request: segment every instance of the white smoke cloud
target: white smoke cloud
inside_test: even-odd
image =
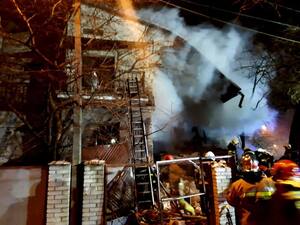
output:
[[[176,92],[175,88],[172,83],[170,79],[168,78],[166,74],[161,71],[158,71],[155,79],[153,83],[154,87],[154,94],[156,106],[156,109],[153,114],[154,121],[153,122],[153,130],[155,133],[158,129],[160,131],[154,134],[157,140],[171,140],[170,133],[171,132],[169,128],[178,125],[180,117],[180,114],[183,109],[182,101]]]
[[[262,94],[266,92],[268,87],[264,86],[259,87],[252,96],[253,81],[248,78],[249,70],[242,70],[240,65],[237,59],[243,59],[239,62],[249,62],[248,57],[244,52],[247,47],[249,48],[251,37],[248,33],[242,33],[232,28],[219,29],[207,24],[190,27],[186,25],[176,9],[165,9],[158,11],[146,9],[139,11],[138,15],[144,20],[152,23],[171,31],[174,35],[178,35],[186,41],[186,45],[179,51],[175,49],[171,50],[164,55],[162,69],[157,73],[154,85],[154,91],[156,106],[156,110],[153,116],[153,128],[156,130],[167,124],[170,125],[163,129],[165,133],[156,132],[153,139],[159,140],[163,139],[167,142],[166,134],[172,135],[172,128],[180,126],[183,129],[188,129],[192,126],[198,126],[204,129],[208,136],[216,139],[228,141],[232,137],[240,134],[243,132],[247,135],[251,135],[260,128],[262,124],[271,123],[275,122],[276,112],[268,107],[265,99],[262,99]],[[240,98],[236,97],[223,104],[218,98],[217,93],[209,86],[216,80],[218,70],[229,79],[238,85],[245,96],[242,109],[238,106]],[[258,100],[261,99],[259,107],[254,110]],[[170,123],[170,118],[176,118],[176,122]],[[190,134],[190,130],[186,131]]]

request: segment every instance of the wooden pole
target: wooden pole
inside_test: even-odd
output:
[[[74,91],[74,97],[76,103],[74,107],[73,136],[73,148],[72,161],[72,165],[77,165],[81,163],[81,153],[82,143],[81,139],[82,129],[81,125],[82,121],[82,107],[81,109],[82,103],[81,95],[82,87],[82,60],[81,37],[81,9],[80,11],[81,0],[74,0],[74,10],[75,8],[74,24],[75,46],[74,45],[75,53],[76,77],[76,81]]]
[[[74,45],[75,53],[75,83],[73,87],[75,104],[73,110],[73,147],[72,156],[71,189],[71,195],[70,218],[70,225],[74,225],[81,224],[81,205],[79,196],[80,184],[82,177],[79,177],[79,170],[82,159],[81,160],[82,150],[82,101],[81,97],[82,87],[82,60],[81,37],[81,0],[74,0],[73,5],[75,11],[74,18],[74,31],[75,47]]]

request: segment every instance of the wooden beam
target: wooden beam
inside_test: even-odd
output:
[[[82,45],[82,49],[85,50],[111,50],[112,48],[121,49],[138,49],[143,48],[150,47],[151,43],[149,42],[136,42],[132,41],[112,40],[94,39],[86,38],[81,38]],[[67,37],[65,42],[64,44],[65,48],[70,49],[74,49],[74,45],[75,39],[76,38],[68,36],[70,37]]]

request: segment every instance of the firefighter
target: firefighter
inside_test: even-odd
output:
[[[174,156],[170,154],[167,154],[163,156],[163,160],[173,160],[174,158]]]
[[[164,188],[168,193],[168,197],[176,197],[181,196],[178,200],[178,205],[183,212],[191,215],[201,214],[202,212],[200,204],[200,197],[196,196],[190,197],[187,199],[182,198],[183,196],[188,195],[192,193],[197,193],[197,188],[195,182],[189,178],[184,168],[175,163],[171,163],[161,171],[161,174],[165,173],[164,178],[162,175],[161,177],[163,181]],[[163,160],[174,160],[174,156],[169,154],[163,156]],[[169,202],[164,202],[163,208],[168,209],[173,208]]]
[[[279,160],[276,162],[274,164],[271,171],[275,184],[276,190],[272,196],[267,207],[266,206],[260,223],[262,225],[300,225],[300,179],[299,168],[297,164],[293,161],[284,159],[285,160]]]
[[[282,155],[280,159],[286,159],[291,160],[292,158],[292,148],[290,144],[289,144],[285,146],[283,146],[285,150],[283,155]]]
[[[226,194],[226,198],[229,204],[236,208],[237,214],[238,219],[241,225],[256,225],[257,220],[252,214],[255,210],[257,202],[261,199],[269,199],[274,191],[274,182],[260,171],[258,165],[259,163],[254,152],[249,151],[244,153],[241,158],[240,161],[241,178],[233,182],[230,186]]]
[[[265,173],[268,177],[271,177],[271,169],[273,165],[274,161],[274,157],[273,157],[272,153],[264,149],[260,148],[258,148],[255,152],[256,156],[258,159],[259,163],[259,167],[261,171]]]
[[[238,144],[239,144],[239,140],[238,137],[234,137],[227,146],[228,154],[229,155],[234,155],[232,156],[236,157]]]

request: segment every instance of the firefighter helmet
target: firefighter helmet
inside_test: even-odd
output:
[[[233,140],[232,138],[231,142],[233,145],[238,145],[240,141],[239,142],[239,138],[235,136],[234,138],[233,136]]]
[[[211,151],[209,151],[205,153],[205,158],[209,159],[214,161],[215,159],[215,154]]]
[[[280,180],[287,180],[297,176],[299,176],[299,169],[298,165],[294,162],[290,160],[284,159],[283,159],[274,163],[273,167],[271,172],[275,180],[279,179]]]
[[[259,162],[259,166],[262,166],[267,168],[271,168],[273,164],[274,160],[274,158],[272,154],[272,153],[267,150],[260,148],[258,148],[256,152],[255,150],[255,153]]]
[[[167,154],[163,156],[163,160],[173,160],[174,158],[174,156],[170,154]]]
[[[259,168],[258,164],[259,164],[258,160],[254,152],[250,151],[246,151],[242,156],[240,160],[240,167],[242,172],[257,172]]]

